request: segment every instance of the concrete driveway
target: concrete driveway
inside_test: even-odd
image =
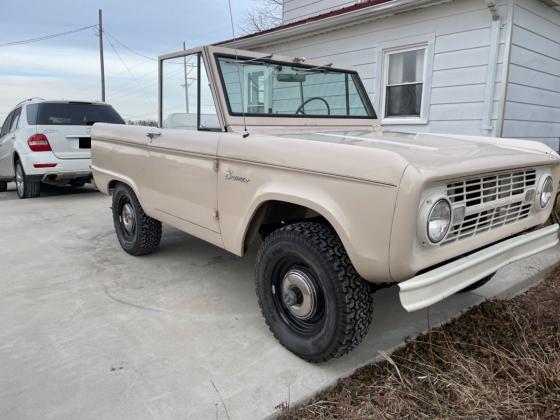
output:
[[[120,249],[113,231],[109,198],[89,190],[55,190],[36,200],[17,200],[12,184],[10,192],[0,194],[0,419],[258,419],[273,415],[280,404],[302,401],[363,365],[379,358],[379,350],[388,351],[402,344],[404,339],[455,316],[468,307],[481,301],[483,297],[473,294],[457,295],[426,311],[408,314],[399,306],[396,288],[387,289],[375,295],[376,316],[369,335],[358,349],[344,358],[318,366],[305,363],[282,348],[270,334],[259,312],[254,291],[253,268],[254,252],[241,259],[171,228],[165,228],[160,250],[152,256],[136,258],[127,255]],[[480,293],[490,295],[525,286],[533,274],[558,262],[560,251],[554,249],[538,257],[507,269]]]

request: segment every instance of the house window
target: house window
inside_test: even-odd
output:
[[[384,114],[385,118],[420,118],[422,114],[422,102],[425,79],[426,47],[413,49],[392,51],[386,52],[385,100],[384,109]]]
[[[249,113],[265,113],[265,103],[264,99],[265,93],[265,83],[264,78],[265,76],[263,71],[249,73],[248,78],[248,109]]]

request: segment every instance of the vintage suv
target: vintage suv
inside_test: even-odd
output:
[[[159,129],[95,123],[92,131],[94,180],[101,191],[112,194],[114,223],[119,242],[127,253],[138,256],[154,252],[160,242],[163,222],[240,256],[254,243],[259,245],[256,267],[256,290],[262,313],[273,334],[286,348],[307,361],[320,362],[341,356],[359,344],[367,332],[372,316],[372,285],[399,283],[401,303],[409,312],[425,308],[461,290],[476,288],[504,265],[558,244],[558,224],[546,224],[551,214],[560,178],[560,156],[541,143],[509,139],[430,134],[403,134],[380,128],[373,108],[356,71],[292,58],[211,46],[159,57]]]

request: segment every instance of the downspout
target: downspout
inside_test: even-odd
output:
[[[509,85],[509,77],[511,65],[511,55],[514,20],[515,0],[508,0],[508,24],[509,26],[506,34],[504,58],[504,63],[502,72],[501,85],[498,114],[497,118],[496,137],[502,137],[503,135],[508,91]]]
[[[492,130],[492,116],[495,92],[498,61],[502,23],[501,18],[499,14],[494,0],[486,0],[486,4],[490,12],[492,19],[489,59],[483,109],[482,122],[482,129],[488,131],[488,135]]]

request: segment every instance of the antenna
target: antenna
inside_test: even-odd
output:
[[[240,82],[241,98],[241,102],[243,119],[244,129],[243,138],[247,138],[250,134],[247,129],[246,116],[245,110],[244,95],[244,84],[242,81],[240,66],[238,58],[238,50],[235,46],[235,58],[238,76]],[[230,18],[233,40],[235,43],[236,38],[234,22],[232,8],[231,4],[231,0],[228,0],[228,4],[229,8]]]

